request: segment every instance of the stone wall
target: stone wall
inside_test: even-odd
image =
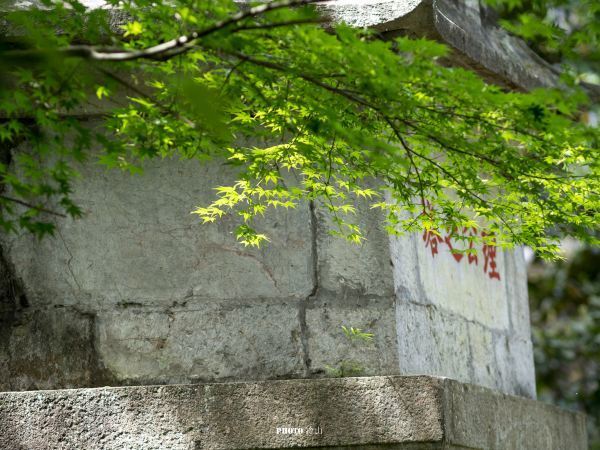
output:
[[[520,251],[509,253],[480,248],[477,261],[451,253],[450,247],[459,245],[450,238],[424,234],[391,239],[382,229],[380,217],[365,206],[360,214],[368,241],[357,247],[328,235],[329,218],[319,204],[305,204],[294,211],[270,213],[260,225],[273,241],[260,250],[241,247],[232,234],[235,225],[229,219],[202,226],[189,211],[213,198],[211,188],[234,177],[229,168],[218,163],[203,166],[196,162],[161,161],[149,164],[143,177],[108,171],[92,164],[84,165],[75,195],[86,212],[83,220],[59,220],[56,235],[39,243],[32,236],[3,237],[0,265],[0,390],[14,390],[130,384],[320,377],[353,361],[365,374],[429,374],[449,377],[529,397],[536,396],[523,257]],[[477,1],[349,0],[321,5],[334,19],[377,29],[384,36],[407,35],[439,39],[454,48],[449,63],[474,69],[489,80],[510,88],[524,89],[555,83],[556,75],[520,41],[495,28]],[[359,345],[344,338],[340,325],[359,327],[376,335],[372,344]],[[97,113],[104,106],[92,103],[81,115]]]
[[[4,292],[3,321],[0,337],[1,390],[41,389],[109,385],[321,377],[349,363],[359,366],[356,375],[425,374],[445,376],[531,397],[535,395],[524,266],[521,255],[499,252],[486,268],[481,250],[478,262],[456,261],[446,242],[437,242],[421,235],[391,238],[382,230],[381,218],[364,204],[359,215],[368,240],[360,247],[330,235],[328,215],[318,203],[269,214],[257,225],[269,235],[272,242],[260,249],[245,248],[236,242],[231,219],[203,226],[189,211],[212,200],[214,186],[230,181],[235,174],[218,162],[207,164],[171,160],[150,162],[142,176],[132,176],[90,163],[81,167],[82,176],[75,185],[75,197],[86,213],[81,220],[58,219],[56,236],[40,241],[29,235],[3,237],[4,265],[11,280]],[[373,343],[362,345],[347,340],[340,326],[354,326],[375,334]],[[498,279],[490,277],[491,262],[495,262]]]

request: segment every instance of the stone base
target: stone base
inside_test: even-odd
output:
[[[491,390],[442,378],[426,376],[382,377],[288,380],[242,383],[151,386],[0,393],[0,448],[5,450],[70,449],[129,449],[260,449],[287,448],[434,449],[587,449],[585,416],[531,400],[497,393]]]

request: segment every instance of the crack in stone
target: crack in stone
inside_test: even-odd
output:
[[[57,233],[59,236],[63,244],[65,249],[69,256],[69,258],[67,261],[67,267],[74,281],[77,286],[79,291],[83,290],[82,289],[72,269],[72,268],[71,264],[74,257],[67,245],[65,240],[59,228],[57,227],[56,226]]]
[[[311,368],[311,363],[308,340],[308,327],[306,321],[306,309],[309,302],[315,298],[319,289],[318,256],[318,248],[317,244],[318,230],[318,223],[315,208],[315,202],[313,200],[309,201],[310,221],[311,247],[311,256],[312,270],[313,286],[311,291],[308,296],[300,300],[299,305],[299,310],[298,314],[300,329],[300,336],[302,347],[305,370],[305,376],[310,378]]]

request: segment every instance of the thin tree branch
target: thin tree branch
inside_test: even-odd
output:
[[[138,59],[160,59],[165,55],[172,57],[192,48],[197,40],[236,24],[246,19],[256,17],[274,10],[327,2],[332,0],[282,0],[263,4],[237,13],[202,30],[192,32],[154,46],[138,50],[109,49],[86,45],[76,45],[57,50],[57,53],[67,57],[77,57],[99,61],[130,61]],[[12,52],[6,52],[12,55],[27,55],[41,53],[37,50],[19,50]],[[266,24],[261,27],[266,28],[287,25],[283,22],[282,25],[274,24]],[[258,24],[255,28],[261,28]]]
[[[68,217],[66,215],[46,208],[28,203],[19,199],[3,195],[0,195],[0,199],[19,204],[28,208],[52,215],[64,218]]]
[[[318,86],[326,90],[336,94],[341,95],[354,102],[366,107],[373,109],[377,112],[381,112],[381,110],[360,97],[357,97],[350,92],[335,87],[321,81],[315,77],[299,72],[292,71],[289,69],[279,64],[268,61],[257,59],[245,54],[237,52],[221,52],[225,54],[236,57],[237,59],[244,60],[256,65],[272,69],[280,72],[289,73],[310,83]]]
[[[245,63],[245,61],[238,61],[237,63],[232,66],[229,70],[224,81],[223,82],[219,92],[222,93],[231,78],[233,74],[241,65]]]
[[[424,188],[421,177],[419,169],[414,160],[413,155],[413,151],[408,145],[405,140],[394,125],[392,121],[387,116],[385,119],[388,124],[391,128],[403,147],[411,163],[415,170],[419,185],[420,196],[423,213],[425,213],[426,204],[425,201]]]

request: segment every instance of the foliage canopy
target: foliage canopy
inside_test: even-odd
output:
[[[82,213],[71,198],[75,162],[98,155],[101,164],[136,172],[147,158],[222,158],[240,171],[236,183],[216,188],[215,201],[194,210],[203,222],[212,222],[227,214],[239,215],[238,239],[246,245],[256,245],[268,238],[253,226],[253,219],[273,208],[293,208],[303,201],[320,201],[333,215],[337,233],[357,243],[364,239],[354,218],[356,197],[367,198],[373,208],[384,210],[387,230],[392,233],[422,230],[487,228],[487,234],[462,239],[483,239],[505,247],[524,243],[547,257],[555,254],[559,237],[570,235],[586,241],[598,242],[590,231],[597,226],[600,186],[598,182],[598,131],[579,120],[589,100],[573,80],[558,88],[523,93],[509,92],[483,82],[477,75],[464,69],[443,67],[436,62],[449,52],[445,46],[431,41],[400,38],[381,40],[374,32],[341,25],[324,26],[318,12],[303,0],[243,8],[228,0],[108,1],[129,19],[119,30],[110,27],[111,14],[106,8],[89,11],[76,0],[64,2],[44,0],[43,7],[5,15],[14,33],[1,43],[0,140],[6,148],[27,143],[0,164],[2,185],[0,226],[9,231],[21,227],[42,235],[52,231],[49,202],[73,217]],[[103,118],[102,130],[88,127],[76,117],[93,95],[112,107]]]

